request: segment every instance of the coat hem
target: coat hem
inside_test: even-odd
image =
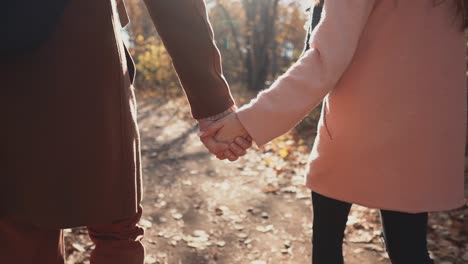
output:
[[[312,191],[324,196],[341,201],[362,206],[373,209],[392,211],[407,213],[414,214],[418,213],[435,212],[451,211],[452,210],[460,209],[464,206],[464,202],[457,205],[447,206],[432,207],[424,208],[416,210],[413,208],[396,207],[390,206],[380,205],[365,201],[361,199],[342,196],[333,192],[327,191],[323,189],[313,185],[313,183],[306,183],[306,187]]]

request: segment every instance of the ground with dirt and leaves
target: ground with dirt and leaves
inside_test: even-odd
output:
[[[192,264],[217,263],[273,264],[284,263],[302,264],[311,262],[311,226],[312,218],[310,192],[303,186],[305,169],[311,136],[304,140],[296,133],[291,133],[260,149],[251,150],[247,156],[234,163],[218,161],[204,149],[197,136],[198,129],[191,117],[184,97],[168,100],[146,95],[140,102],[139,109],[145,191],[143,203],[145,211],[140,223],[146,230],[144,241],[147,251],[145,263]],[[378,211],[353,205],[347,226],[344,247],[346,263],[354,264],[390,263],[379,238],[380,228]],[[455,264],[468,263],[467,224],[464,220],[466,209],[447,213],[431,214],[429,228],[429,246],[436,263]],[[85,228],[65,230],[67,264],[89,263],[89,253],[94,247],[87,236]]]

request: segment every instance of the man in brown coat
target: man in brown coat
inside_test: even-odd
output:
[[[91,263],[135,264],[144,262],[144,249],[140,241],[144,231],[137,225],[141,215],[141,191],[140,148],[133,83],[135,69],[130,56],[121,39],[120,30],[128,22],[123,2],[118,0],[69,0],[52,33],[38,48],[12,58],[2,58],[0,62],[0,76],[3,82],[0,109],[2,120],[0,154],[2,173],[0,184],[0,263],[16,264],[31,263],[47,264],[64,263],[62,228],[86,226],[96,247],[92,254]],[[235,105],[222,73],[220,54],[214,43],[212,30],[208,21],[204,0],[145,0],[154,23],[171,56],[191,106],[193,116],[204,126],[230,112]],[[203,143],[215,154],[227,147],[210,138]],[[244,140],[241,144],[245,150],[251,144]],[[245,152],[232,153],[232,160]]]

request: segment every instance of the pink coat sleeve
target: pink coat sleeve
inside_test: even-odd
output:
[[[238,112],[239,119],[254,140],[256,144],[260,146],[289,131],[309,113],[313,108],[317,106],[340,79],[350,63],[357,47],[361,34],[365,27],[369,16],[373,8],[375,0],[327,0],[324,4],[322,20],[313,33],[310,41],[311,49],[299,60],[268,89],[262,92],[248,104],[240,108]]]

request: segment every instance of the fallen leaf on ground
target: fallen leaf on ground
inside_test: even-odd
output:
[[[274,230],[274,229],[273,225],[268,225],[266,226],[258,226],[257,225],[256,230],[263,233],[266,233]]]

